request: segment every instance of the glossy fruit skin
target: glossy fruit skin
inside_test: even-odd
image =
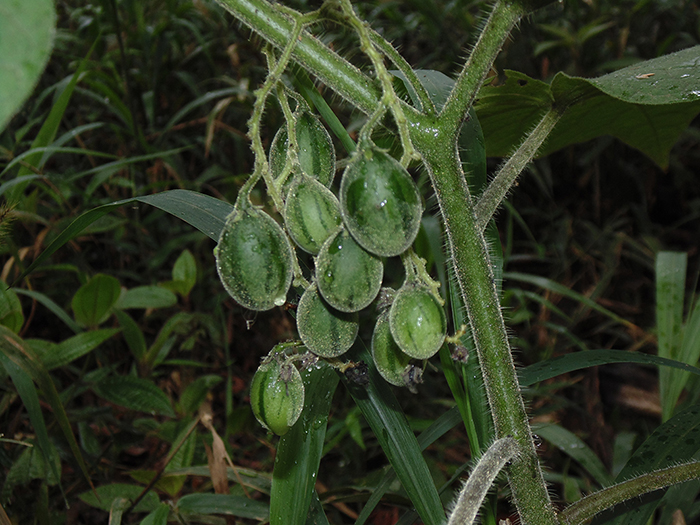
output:
[[[396,386],[405,386],[405,381],[404,377],[411,358],[400,349],[394,340],[390,330],[388,313],[385,312],[378,317],[373,333],[371,345],[372,356],[376,367],[379,372],[386,381]]]
[[[270,362],[261,364],[255,374],[251,383],[250,397],[251,407],[256,418],[264,427],[281,436],[287,433],[298,419],[304,406],[304,385],[299,371],[291,364],[280,364],[273,358]]]
[[[264,311],[284,304],[287,292],[291,284],[293,268],[293,252],[287,236],[274,219],[262,211],[251,206],[245,209],[236,208],[227,218],[215,250],[216,264],[220,279],[228,293],[241,305],[254,311]]]
[[[298,154],[299,165],[304,174],[317,180],[326,187],[330,187],[334,179],[336,156],[332,140],[328,132],[317,117],[305,111],[296,115],[295,127],[299,149]],[[276,134],[270,147],[269,162],[272,173],[276,178],[283,171],[286,161],[289,144],[287,126],[282,126]]]
[[[406,251],[412,244],[419,230],[422,213],[421,198],[416,185],[408,172],[391,156],[375,147],[357,152],[342,175],[339,198],[344,221],[348,230],[359,244],[371,253],[381,256],[396,256]]]
[[[433,356],[440,348],[445,340],[447,323],[444,309],[427,287],[419,284],[406,284],[397,292],[389,312],[389,319],[391,332],[396,343],[403,352],[416,359],[427,359]]]
[[[379,258],[369,253],[356,243],[350,234],[342,229],[330,237],[323,246],[316,260],[316,281],[320,293],[329,305],[342,312],[356,312],[368,306],[374,299],[380,290],[383,276],[383,263]]]
[[[297,307],[297,314],[296,318],[299,335],[306,348],[318,356],[329,358],[337,357],[350,349],[356,339],[359,329],[358,314],[339,312],[328,305],[320,296],[315,285],[311,285],[304,293]]]
[[[299,174],[292,183],[286,197],[284,214],[286,228],[295,244],[305,251],[317,255],[323,244],[342,222],[338,200],[332,192],[315,179]]]

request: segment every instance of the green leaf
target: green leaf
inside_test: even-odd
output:
[[[6,289],[3,282],[0,286],[0,324],[1,324],[7,327],[15,333],[19,332],[24,322],[24,317],[21,303],[15,292],[11,289]]]
[[[602,487],[609,486],[613,479],[598,457],[583,440],[568,430],[556,424],[544,424],[542,425],[533,425],[533,432],[540,437],[548,441],[580,464],[595,480]]]
[[[505,84],[497,87],[487,86],[480,91],[476,109],[486,138],[487,154],[491,156],[507,156],[522,140],[523,130],[531,129],[545,112],[554,104],[567,109],[544,146],[537,154],[544,156],[571,144],[586,141],[602,135],[611,135],[642,152],[663,168],[667,168],[669,151],[680,134],[700,111],[700,65],[697,60],[700,46],[692,48],[638,64],[595,79],[571,77],[563,73],[557,74],[550,85],[513,71],[506,71],[508,78]]]
[[[258,500],[254,500],[241,496],[222,494],[189,494],[180,498],[177,503],[178,510],[184,514],[197,514],[204,515],[219,514],[263,521],[267,519],[269,511],[267,504]],[[292,520],[286,523],[292,523]]]
[[[158,507],[145,517],[140,523],[140,525],[167,525],[168,518],[170,511],[170,506],[166,503],[160,503]]]
[[[430,445],[449,431],[463,420],[457,406],[456,406],[444,413],[431,424],[429,428],[419,435],[417,439],[421,450],[425,450]],[[396,474],[393,469],[389,469],[385,474],[380,483],[373,489],[369,498],[363,507],[354,525],[363,525],[375,508],[396,478]]]
[[[645,473],[679,464],[683,462],[690,461],[700,448],[700,406],[696,405],[680,412],[657,428],[635,452],[616,478],[616,482],[624,481]],[[600,514],[593,520],[592,525],[598,525],[608,522],[612,517],[620,516],[612,522],[616,525],[645,525],[659,504],[659,499],[665,491],[661,491],[657,493],[652,493],[644,498],[637,498]],[[619,516],[622,511],[625,515]]]
[[[656,259],[655,267],[656,279],[656,311],[658,342],[658,356],[670,359],[679,359],[682,341],[682,329],[687,257],[686,253],[672,252],[658,252]],[[667,420],[673,413],[677,401],[688,377],[687,375],[672,369],[659,369],[659,385],[662,414],[662,419]]]
[[[12,288],[16,293],[27,296],[35,300],[44,306],[69,327],[73,332],[78,333],[83,330],[66,312],[51,299],[49,297],[42,293],[31,290],[27,290],[19,288]]]
[[[50,465],[53,482],[60,480],[60,460],[57,456],[57,452],[50,442],[46,424],[42,413],[38,394],[31,375],[21,366],[14,361],[6,352],[11,351],[7,343],[11,344],[19,342],[3,339],[0,349],[0,363],[8,373],[27,411],[31,423],[36,435],[38,447],[44,459],[44,465]],[[46,480],[50,479],[47,473]]]
[[[119,483],[115,483],[96,487],[95,492],[89,491],[79,494],[79,498],[86,504],[104,511],[109,512],[114,501],[119,498],[124,498],[133,502],[140,495],[143,490],[142,486]],[[151,512],[157,509],[160,505],[159,498],[154,492],[150,491],[145,496],[136,506],[134,512]]]
[[[587,307],[596,311],[625,326],[634,327],[629,321],[608,310],[589,298],[572,290],[571,289],[552,280],[544,277],[516,272],[503,272],[503,279],[512,280],[528,283],[545,289],[571,299],[580,303]]]
[[[82,333],[65,340],[59,344],[52,345],[43,351],[36,351],[47,370],[52,370],[66,365],[76,359],[83,356],[95,349],[105,341],[121,331],[119,329],[103,329]]]
[[[119,281],[114,277],[103,274],[97,274],[87,283],[79,288],[72,299],[72,307],[76,320],[80,325],[88,327],[95,327],[107,320],[110,315],[110,311],[119,298],[121,291],[121,287]]]
[[[301,372],[305,390],[305,404],[299,419],[285,435],[281,437],[276,453],[271,492],[270,511],[270,525],[301,525],[305,523],[321,459],[331,401],[338,383],[338,378],[333,368],[319,360],[319,364]]]
[[[599,365],[618,363],[635,363],[652,366],[661,366],[670,367],[700,375],[700,368],[694,367],[678,361],[662,358],[657,356],[628,351],[600,349],[576,352],[557,357],[531,365],[519,371],[520,385],[527,386],[572,371]]]
[[[92,385],[93,390],[97,395],[110,402],[129,409],[147,413],[164,415],[170,417],[175,417],[170,401],[166,394],[154,384],[148,380],[131,376],[112,376]]]
[[[122,329],[123,337],[136,360],[140,361],[146,353],[147,347],[144,334],[143,333],[135,321],[125,312],[121,310],[114,310],[114,313],[117,318]]]
[[[17,368],[21,369],[25,374],[36,382],[52,409],[53,413],[86,480],[92,485],[84,460],[74,436],[64,407],[57,392],[55,385],[48,372],[29,346],[7,328],[0,324],[0,358],[5,365],[9,361]],[[27,395],[33,395],[27,388]],[[40,412],[35,418],[41,417]],[[35,426],[35,432],[40,433]],[[41,421],[37,425],[42,426]]]
[[[196,228],[217,242],[227,216],[233,209],[232,205],[218,199],[199,193],[187,190],[169,190],[161,193],[119,201],[87,211],[77,218],[62,232],[56,238],[14,282],[21,280],[60,248],[97,220],[109,212],[121,206],[135,202],[142,202],[159,208],[183,220]]]
[[[183,391],[179,401],[181,411],[185,414],[191,414],[198,410],[201,404],[205,401],[207,394],[212,388],[223,380],[222,376],[214,375],[205,375],[199,377],[194,381]]]
[[[121,294],[114,306],[119,309],[142,309],[167,308],[177,304],[177,298],[173,292],[164,288],[157,286],[140,286],[128,290]]]
[[[445,520],[445,514],[435,485],[416,438],[409,426],[402,410],[388,385],[380,376],[373,364],[372,357],[366,349],[359,351],[351,349],[347,356],[356,362],[363,361],[368,365],[370,382],[365,387],[354,383],[343,377],[343,381],[366,419],[419,515],[426,525],[441,525]]]
[[[19,109],[31,92],[39,79],[50,56],[54,40],[56,15],[53,0],[8,0],[0,5],[0,60],[0,98],[0,132],[4,129],[10,119]]]
[[[184,287],[180,292],[183,296],[187,297],[196,283],[197,277],[197,268],[195,259],[192,253],[188,250],[184,250],[175,262],[172,272],[172,277],[173,281],[183,283]]]

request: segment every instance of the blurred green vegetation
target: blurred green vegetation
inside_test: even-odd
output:
[[[68,355],[47,364],[95,486],[147,483],[159,472],[165,474],[154,487],[167,498],[214,491],[207,469],[207,450],[217,439],[211,430],[187,431],[199,413],[209,415],[246,484],[231,484],[231,494],[266,494],[274,458],[274,439],[255,422],[247,402],[247,389],[259,361],[277,342],[295,337],[293,320],[285,309],[254,314],[233,303],[218,282],[210,238],[158,209],[132,204],[106,215],[19,283],[14,279],[81,212],[118,200],[173,189],[192,189],[233,203],[253,164],[246,134],[255,89],[268,73],[259,40],[212,2],[189,0],[101,0],[94,3],[58,0],[58,25],[53,55],[32,97],[0,134],[0,265],[2,281],[15,287],[0,298],[0,323],[15,331],[37,355]],[[528,364],[578,348],[618,348],[655,353],[655,254],[662,249],[687,252],[686,313],[700,277],[700,128],[696,120],[673,148],[669,170],[663,171],[638,152],[606,136],[534,161],[498,218],[506,271],[541,276],[578,292],[629,321],[625,326],[558,292],[513,279],[504,281],[504,301],[520,362]],[[497,61],[493,83],[509,68],[546,81],[559,71],[591,77],[700,43],[700,8],[692,0],[563,1],[533,15],[518,28]],[[529,391],[532,415],[542,422],[554,421],[581,436],[609,469],[658,425],[662,407],[653,392],[658,378],[646,368],[614,365],[565,375]],[[60,460],[59,479],[31,447],[39,438],[12,382],[3,371],[0,375],[0,478],[4,479],[0,501],[14,523],[103,523],[107,515],[91,498],[88,485],[54,414],[44,409],[50,443]],[[487,2],[390,0],[356,3],[358,11],[416,67],[453,74],[476,37]],[[317,488],[332,523],[351,523],[385,471],[386,459],[346,389],[337,389]],[[440,373],[427,373],[418,395],[396,392],[414,430],[424,430],[435,418],[436,410],[455,404]],[[544,444],[541,452],[560,500],[571,501],[591,487],[591,477],[555,446]],[[448,481],[471,456],[463,428],[456,427],[425,453],[438,486]],[[330,24],[318,36],[366,67],[353,37]],[[394,485],[370,523],[395,523],[396,509],[407,497]],[[342,100],[325,97],[352,134],[359,118]],[[265,115],[267,145],[283,121],[280,109],[271,103]],[[26,156],[47,121],[56,128],[45,149]],[[77,70],[81,72],[62,114],[53,113]],[[692,378],[682,400],[696,400],[700,387]],[[308,11],[320,2],[288,1],[289,6]],[[158,500],[144,498],[144,509],[157,510]],[[389,277],[402,271],[389,263]],[[22,175],[26,182],[6,185]]]

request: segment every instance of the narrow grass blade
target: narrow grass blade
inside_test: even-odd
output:
[[[74,360],[87,354],[96,348],[104,342],[120,332],[120,329],[102,329],[82,333],[69,338],[56,345],[51,347],[46,353],[39,353],[39,357],[48,371],[67,365]]]
[[[700,375],[700,369],[674,360],[662,358],[657,356],[628,351],[599,349],[571,353],[531,365],[519,371],[520,385],[527,386],[572,371],[595,366],[616,363],[636,363],[645,365],[670,367]]]
[[[88,59],[86,56],[80,63],[71,80],[58,97],[53,105],[49,114],[32,144],[32,149],[45,147],[50,145],[54,139],[74,90],[81,76],[86,69],[88,64]],[[25,164],[40,169],[43,167],[42,163],[43,152],[35,151],[33,154],[25,158]],[[23,191],[26,184],[22,184],[14,187],[7,199],[11,202],[16,201]],[[19,170],[17,176],[19,177],[32,174],[32,169],[26,166],[22,166]],[[97,42],[96,40],[88,53],[89,58]]]
[[[558,294],[578,302],[587,307],[625,326],[631,327],[635,325],[600,305],[587,297],[572,290],[550,279],[534,275],[515,272],[504,272],[503,278],[507,280],[512,280],[531,284]]]
[[[12,288],[16,293],[27,296],[35,300],[44,306],[70,328],[75,334],[82,332],[83,330],[63,309],[45,294],[31,290],[27,290],[19,288]]]
[[[417,440],[410,428],[401,408],[387,383],[383,380],[374,367],[371,355],[364,349],[351,351],[349,355],[355,362],[363,361],[367,363],[370,382],[365,387],[354,383],[343,377],[344,382],[374,433],[377,439],[418,513],[426,525],[442,525],[445,520],[445,514],[437,491]]]
[[[301,372],[305,388],[305,406],[296,424],[281,438],[277,449],[271,489],[270,525],[304,525],[308,513],[321,459],[331,401],[338,383],[337,375],[332,367],[320,361],[319,364]]]
[[[680,358],[683,334],[682,329],[687,256],[685,253],[673,252],[658,252],[656,259],[655,269],[656,275],[656,309],[658,344],[658,356],[675,360]],[[659,389],[663,421],[668,420],[673,413],[677,400],[689,376],[671,369],[659,369]]]
[[[450,430],[463,421],[457,406],[443,414],[436,420],[422,433],[417,437],[421,451],[425,449]],[[369,498],[363,507],[354,525],[363,525],[369,517],[393,482],[396,478],[396,474],[393,469],[389,469],[384,476],[379,484],[373,490]]]
[[[172,190],[152,195],[123,200],[101,206],[88,211],[79,216],[62,232],[55,239],[15,281],[21,280],[60,248],[101,217],[118,207],[135,202],[140,202],[157,207],[187,222],[217,242],[221,231],[229,213],[233,210],[233,206],[221,200],[199,193],[187,190]]]
[[[54,456],[55,450],[51,445],[45,421],[41,409],[39,397],[31,376],[17,361],[5,338],[0,341],[0,362],[9,375],[26,409],[37,439],[38,446],[45,459],[45,463],[51,468],[55,479],[59,481],[59,485],[63,491],[60,481],[60,476]]]
[[[311,503],[308,515],[306,520],[305,525],[330,525],[326,515],[320,502],[318,495],[314,489],[312,496]]]
[[[316,108],[333,133],[340,141],[347,153],[352,153],[356,147],[355,143],[348,133],[345,127],[340,121],[323,97],[314,86],[313,83],[304,69],[300,67],[294,67],[294,85],[311,106]]]
[[[595,453],[576,435],[561,426],[555,424],[533,425],[533,432],[542,438],[551,443],[580,464],[595,480],[602,487],[606,487],[612,483],[612,478],[603,464]]]
[[[23,369],[38,385],[51,407],[54,415],[85,478],[89,484],[94,489],[79,447],[73,433],[65,410],[52,379],[37,357],[23,341],[4,326],[0,326],[0,353],[12,360],[14,364]]]
[[[212,494],[199,493],[185,495],[178,500],[177,505],[178,510],[186,515],[212,515],[216,514],[246,518],[262,521],[267,520],[269,512],[268,506],[265,502],[250,499],[243,496],[230,495],[226,494]]]

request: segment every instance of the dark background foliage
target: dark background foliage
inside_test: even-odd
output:
[[[60,0],[56,49],[35,94],[0,136],[0,169],[28,148],[62,88],[85,56],[89,63],[61,123],[58,137],[97,122],[101,126],[77,132],[65,145],[116,155],[129,161],[110,171],[99,169],[106,161],[91,154],[54,153],[41,171],[45,178],[28,186],[13,204],[12,220],[0,243],[0,257],[8,284],[72,220],[85,210],[124,198],[177,188],[192,189],[232,202],[253,165],[246,134],[255,89],[267,75],[259,40],[213,3],[187,0],[102,0],[94,3]],[[533,162],[497,219],[506,258],[504,269],[544,276],[592,298],[633,323],[636,329],[622,327],[562,296],[506,281],[503,297],[520,363],[527,364],[581,347],[631,349],[656,353],[654,326],[654,252],[663,249],[689,253],[689,295],[697,284],[700,229],[700,130],[696,121],[673,147],[669,169],[662,170],[638,152],[606,136]],[[144,206],[125,206],[97,223],[19,285],[43,292],[69,312],[73,294],[87,278],[101,272],[114,276],[127,288],[169,281],[174,262],[185,248],[193,253],[199,277],[192,291],[169,308],[138,310],[133,315],[150,345],[168,319],[181,312],[189,317],[176,329],[169,364],[142,372],[176,400],[192,381],[209,373],[225,379],[211,390],[214,421],[239,466],[271,472],[275,440],[256,423],[247,405],[247,387],[261,357],[278,341],[295,337],[293,320],[283,308],[255,315],[234,304],[219,283],[214,266],[212,241],[164,212]],[[700,39],[700,9],[694,1],[565,1],[538,12],[520,25],[497,60],[491,81],[497,83],[506,68],[546,81],[559,71],[588,78],[697,44]],[[95,483],[130,482],[133,469],[157,469],[186,420],[182,417],[168,422],[113,406],[97,398],[88,387],[90,374],[106,367],[127,375],[136,365],[122,336],[115,336],[92,353],[54,372],[59,392],[78,387],[64,396],[70,418],[88,423],[80,436]],[[618,365],[566,375],[531,392],[531,412],[540,421],[556,421],[580,435],[610,466],[613,438],[623,432],[636,432],[640,439],[659,423],[657,378],[649,369]],[[483,20],[485,2],[423,0],[358,2],[356,9],[416,67],[455,74]],[[326,455],[318,479],[337,500],[328,512],[333,523],[349,523],[358,508],[356,487],[371,486],[387,461],[347,393],[340,387],[332,411]],[[397,393],[416,431],[434,419],[435,409],[450,403],[450,394],[439,373],[432,371],[418,394]],[[436,478],[446,480],[470,457],[463,431],[458,427],[427,453]],[[22,296],[25,319],[22,337],[59,342],[73,334],[45,308]],[[32,434],[28,419],[8,380],[0,384],[0,432],[17,440]],[[49,507],[57,523],[102,523],[106,515],[78,501],[66,512],[57,486],[49,487]],[[18,523],[30,523],[38,480],[3,492],[4,503]],[[318,34],[361,66],[367,67],[354,39],[332,23]],[[72,464],[57,430],[52,430],[64,461],[63,486],[71,499],[88,488]],[[579,472],[565,455],[544,443],[541,453],[553,473]],[[357,129],[360,116],[329,94],[328,99],[350,131]],[[0,467],[7,474],[22,450],[4,443],[0,448]],[[274,102],[265,114],[267,144],[283,121]],[[388,503],[375,514],[372,523],[394,523],[398,511]],[[212,490],[201,477],[187,480],[182,493]],[[193,464],[207,464],[202,440],[197,441]],[[532,292],[542,295],[569,317],[563,319],[544,302],[533,300]],[[318,2],[289,1],[288,5],[306,11]],[[573,496],[558,483],[553,487],[562,501]]]

